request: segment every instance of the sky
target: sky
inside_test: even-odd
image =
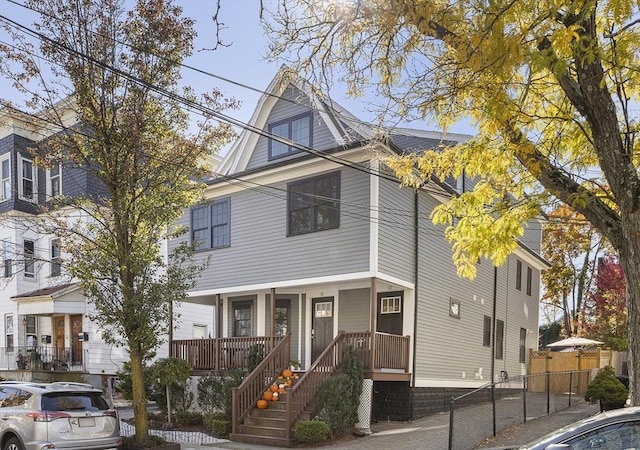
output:
[[[216,29],[212,17],[214,13],[216,0],[175,0],[175,3],[183,7],[185,16],[195,19],[198,36],[195,42],[193,56],[186,60],[186,64],[238,83],[234,84],[184,68],[182,74],[184,82],[192,87],[196,93],[203,93],[215,88],[220,89],[225,96],[233,97],[241,102],[240,109],[224,112],[228,115],[242,122],[248,122],[261,94],[243,85],[259,90],[264,90],[269,84],[283,62],[266,60],[268,37],[264,35],[260,20],[260,0],[221,0],[221,10],[218,19],[225,24],[220,33],[220,39],[229,46],[219,46],[215,51],[207,50],[214,46]],[[331,98],[362,120],[375,122],[376,116],[370,111],[369,98],[348,99],[345,95],[344,86],[335,85],[331,93]],[[0,13],[24,25],[31,26],[35,16],[32,12],[7,0],[0,0]],[[471,134],[473,130],[468,125],[460,124],[452,127],[451,132]],[[435,126],[420,122],[400,125],[435,131]],[[0,79],[0,95],[6,97],[7,81]],[[6,34],[0,30],[0,41],[6,39]],[[272,5],[274,0],[263,0],[267,6]],[[19,4],[24,0],[13,0]],[[12,100],[21,100],[13,96]],[[132,0],[125,0],[130,4]]]

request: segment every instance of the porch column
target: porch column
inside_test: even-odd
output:
[[[221,310],[221,294],[216,294],[215,307],[215,337],[217,338],[221,338],[221,327],[222,323]]]
[[[369,368],[372,372],[376,369],[374,365],[375,359],[376,348],[375,341],[377,325],[377,293],[375,288],[376,284],[376,278],[372,276],[370,286],[370,324],[371,348],[370,357]]]
[[[275,295],[276,293],[275,288],[271,288],[270,299],[270,311],[271,323],[270,325],[271,347],[272,350],[275,346],[275,340],[274,342],[275,336],[275,306],[276,300]]]

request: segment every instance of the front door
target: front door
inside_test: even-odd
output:
[[[72,364],[77,365],[82,365],[82,343],[80,340],[78,335],[82,332],[82,315],[71,315],[70,318],[71,323],[72,341]]]
[[[392,292],[378,293],[377,297],[378,301],[377,310],[377,331],[391,334],[402,335],[403,327],[403,291]]]
[[[333,297],[312,298],[312,350],[311,357],[313,363],[327,347],[333,339]]]
[[[66,360],[65,355],[65,316],[55,316],[54,319],[54,329],[55,349],[55,353],[54,358],[57,360]]]

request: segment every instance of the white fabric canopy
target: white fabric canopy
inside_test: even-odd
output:
[[[576,347],[591,346],[602,345],[604,342],[589,339],[585,338],[575,337],[571,337],[547,345],[547,347]]]

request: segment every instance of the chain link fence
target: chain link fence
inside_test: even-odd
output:
[[[557,412],[584,401],[584,394],[588,384],[599,369],[590,370],[559,372],[548,372],[511,378],[484,386],[460,396],[451,399],[450,409],[449,450],[469,450],[485,439],[490,437],[511,426],[524,423],[528,420]]]

